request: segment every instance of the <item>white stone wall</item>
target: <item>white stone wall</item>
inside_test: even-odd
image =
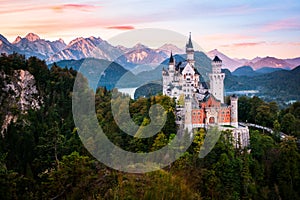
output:
[[[192,132],[193,125],[192,124],[192,104],[191,100],[185,99],[185,123],[184,128],[188,130],[188,132]]]
[[[223,103],[224,103],[224,81],[225,75],[224,73],[220,73],[216,74],[213,73],[209,75],[210,81],[210,93],[213,94],[214,97]]]
[[[237,129],[238,125],[238,97],[232,97],[230,98],[231,102],[231,126],[236,127]]]
[[[232,133],[233,135],[235,144],[234,144],[236,148],[242,148],[242,149],[250,145],[250,140],[249,131],[248,127],[239,127],[234,129],[233,129]]]
[[[222,103],[224,103],[224,84],[225,74],[223,73],[221,73],[222,62],[221,61],[215,62],[213,60],[212,65],[212,72],[213,73],[209,74],[210,84],[210,91],[212,95]]]

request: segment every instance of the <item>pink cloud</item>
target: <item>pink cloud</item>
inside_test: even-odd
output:
[[[206,39],[211,40],[234,40],[232,39],[237,40],[245,40],[256,39],[254,38],[256,37],[247,35],[235,34],[212,34],[214,35],[209,35],[205,36]]]
[[[21,33],[33,32],[39,34],[46,34],[44,35],[55,34],[65,32],[79,32],[87,29],[102,28],[112,29],[125,30],[131,30],[136,28],[133,26],[112,26],[112,24],[122,23],[127,24],[127,20],[125,19],[118,20],[114,19],[110,19],[100,20],[99,18],[85,17],[81,18],[79,17],[74,20],[71,20],[67,17],[61,20],[53,19],[43,19],[39,20],[39,19],[32,20],[22,24],[10,24],[7,28],[17,33],[23,32]]]
[[[300,46],[300,42],[291,42],[288,44],[295,46]]]
[[[233,44],[233,46],[238,47],[244,47],[255,46],[263,44],[265,44],[265,42],[246,42],[242,43],[237,43]]]
[[[9,8],[4,8],[0,9],[0,13],[3,14],[7,14],[14,13],[23,12],[37,10],[44,9],[47,7],[43,6],[24,6],[26,7],[18,8],[20,7],[16,8],[8,7]]]
[[[125,30],[131,30],[136,28],[133,26],[110,26],[106,28],[108,29],[112,29]]]
[[[71,10],[90,11],[97,8],[101,7],[102,6],[97,6],[85,4],[64,4],[60,5],[44,5],[38,6],[40,5],[34,6],[15,7],[8,7],[0,8],[0,14],[6,14],[31,11],[36,11],[46,9],[50,9],[57,12],[61,12],[65,10]]]
[[[61,11],[71,9],[79,10],[84,11],[89,11],[96,8],[96,7],[100,7],[99,6],[95,6],[86,4],[63,4],[61,5],[52,6],[51,8],[52,10],[60,12],[58,11]]]
[[[263,27],[263,31],[267,31],[266,32],[270,31],[283,30],[300,29],[300,27],[299,20],[295,19],[284,19],[282,20],[276,21],[268,24]]]
[[[265,42],[243,42],[241,43],[236,43],[228,45],[220,45],[223,47],[249,47],[261,45],[267,43]]]

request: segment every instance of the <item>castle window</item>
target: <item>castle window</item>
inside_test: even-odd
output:
[[[210,125],[211,124],[215,123],[215,118],[214,117],[210,117],[209,120]]]

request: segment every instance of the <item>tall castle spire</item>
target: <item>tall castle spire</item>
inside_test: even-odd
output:
[[[194,60],[194,52],[191,36],[191,32],[190,32],[188,41],[186,45],[186,48],[187,60],[190,64],[194,65],[195,61]]]
[[[191,31],[189,34],[189,39],[186,45],[186,48],[189,49],[193,49],[193,46],[191,38]]]
[[[171,50],[171,54],[169,60],[169,72],[173,77],[175,70],[175,60],[173,56],[172,52]]]
[[[172,50],[171,52],[170,59],[169,58],[169,63],[174,63],[174,58],[172,54]]]

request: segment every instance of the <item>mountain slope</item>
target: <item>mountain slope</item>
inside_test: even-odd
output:
[[[223,68],[226,68],[230,70],[230,71],[234,71],[237,68],[243,65],[243,63],[241,63],[231,58],[230,58],[224,54],[220,52],[216,49],[213,50],[206,53],[209,58],[212,59],[216,56],[217,56],[221,59],[223,64]]]
[[[292,64],[294,68],[295,67],[300,65],[300,57],[296,57],[298,58],[284,59],[287,63],[288,63]]]
[[[280,68],[265,67],[264,67],[262,68],[261,68],[255,71],[256,72],[262,74],[266,74],[271,73],[277,71],[284,70]]]
[[[23,38],[22,39],[19,35],[12,44],[16,47],[28,57],[33,56],[35,56],[42,59],[46,59],[64,48],[66,45],[63,40],[60,40],[52,42],[42,39],[37,35],[33,33],[29,33]]]
[[[273,72],[252,77],[242,76],[238,77],[231,74],[226,74],[225,83],[225,87],[227,91],[251,90],[257,90],[259,91],[258,95],[270,101],[276,100],[277,101],[300,100],[300,85],[295,83],[300,83],[300,65],[291,71],[287,70],[280,70]],[[229,79],[230,83],[227,82],[227,79]]]
[[[114,47],[99,37],[98,38],[94,37],[84,38],[80,37],[73,40],[61,51],[59,52],[47,59],[47,62],[55,62],[61,60],[68,60],[73,59],[78,60],[84,58],[92,57],[100,59],[113,60],[121,55],[122,53],[118,48]]]
[[[184,54],[185,52],[186,51],[180,48],[175,45],[171,44],[164,44],[164,45],[156,49],[156,51],[161,51],[168,55],[170,55],[171,51],[174,54]]]
[[[286,69],[291,69],[293,66],[285,61],[281,59],[278,59],[274,57],[266,57],[259,60],[252,65],[251,65],[253,69],[257,70],[258,69],[265,67],[281,68]]]
[[[19,49],[13,46],[4,36],[0,34],[0,53],[2,53],[11,54],[11,53],[19,51]]]
[[[141,81],[137,77],[117,63],[108,61],[103,59],[87,58],[86,59],[74,60],[65,60],[57,62],[58,63],[48,65],[48,67],[55,65],[60,66],[58,67],[66,68],[70,69],[71,68],[82,73],[86,76],[89,81],[90,86],[95,89],[100,86],[105,87],[108,89],[111,89],[115,87],[137,87]]]
[[[126,68],[127,69],[132,69],[139,65],[144,65],[144,68],[147,68],[147,65],[156,65],[160,63],[165,59],[169,56],[168,55],[162,51],[157,51],[145,46],[141,44],[138,44],[133,47],[125,52],[121,56],[116,59],[116,62],[120,64]],[[150,69],[152,68],[151,66]]]
[[[243,66],[238,68],[232,72],[232,75],[239,76],[255,76],[258,74],[251,68],[253,67],[247,66]]]

